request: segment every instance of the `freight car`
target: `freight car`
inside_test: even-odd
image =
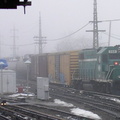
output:
[[[74,86],[78,88],[90,90],[94,89],[95,91],[108,92],[113,92],[120,91],[120,46],[118,45],[119,46],[103,47],[102,47],[98,49],[89,49],[81,50],[79,54],[79,76],[74,75],[74,78],[72,83],[73,85]]]
[[[75,71],[77,67],[78,69],[78,59],[79,55],[77,54],[80,52],[76,51],[72,51],[70,52],[54,53],[45,54],[39,55],[31,55],[31,59],[30,72],[30,77],[32,80],[36,80],[37,77],[49,77],[50,82],[58,84],[62,84],[67,85],[69,86],[71,82],[73,74]]]
[[[48,59],[47,54],[43,54],[41,55],[31,55],[30,57],[31,61],[30,70],[30,77],[28,77],[32,79],[30,80],[36,80],[38,76],[39,77],[48,77]]]
[[[78,53],[80,52],[76,51],[72,51],[68,52],[56,53],[48,54],[48,74],[50,81],[58,84],[63,84],[67,86],[70,86],[73,75],[73,74],[76,70],[78,67],[78,61],[79,55]]]

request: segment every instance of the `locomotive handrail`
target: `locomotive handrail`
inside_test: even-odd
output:
[[[109,80],[110,76],[115,69],[116,68],[113,68],[110,73],[108,77]]]
[[[106,80],[108,78],[109,74],[111,71],[110,72],[110,67],[114,65],[109,65],[109,70],[106,76]]]

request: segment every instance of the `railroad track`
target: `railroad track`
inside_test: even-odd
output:
[[[26,108],[35,110],[40,111],[44,113],[48,113],[55,116],[58,116],[63,119],[72,120],[93,120],[93,119],[85,117],[75,115],[70,113],[71,112],[65,112],[67,111],[60,110],[60,105],[58,110],[58,107],[53,106],[55,107],[48,106],[38,105],[23,105],[21,106]]]
[[[114,104],[119,105],[120,103],[120,96],[110,94],[106,94],[97,92],[90,91],[80,90],[82,91],[70,88],[62,87],[55,86],[51,86],[51,88],[54,92],[54,89],[58,89],[56,90],[60,92],[63,91],[61,92],[66,92],[80,96],[86,97],[90,98],[91,97],[95,99],[101,100],[101,101],[113,104],[116,105]]]
[[[0,120],[11,120],[11,118],[9,116],[7,117],[3,115],[0,115]]]
[[[120,119],[120,109],[119,104],[114,102],[114,101],[109,100],[108,103],[106,100],[105,95],[105,93],[103,98],[103,96],[99,94],[99,97],[96,98],[97,94],[97,92],[95,96],[94,96],[90,94],[87,94],[87,95],[82,92],[82,95],[79,90],[79,92],[77,91],[72,91],[72,89],[68,90],[70,88],[66,88],[68,89],[61,87],[63,88],[58,88],[58,85],[56,88],[55,86],[52,88],[51,89],[50,95],[56,97],[62,98],[73,101],[77,103],[81,103],[79,104],[84,103],[86,105],[92,107],[90,108],[94,108],[100,111],[106,112],[109,115],[115,119]],[[108,95],[107,96],[108,98]]]
[[[80,91],[67,87],[63,87],[50,85],[50,93],[51,97],[55,98],[66,99],[69,101],[73,101],[75,103],[81,104],[81,103],[85,105],[85,106],[89,106],[91,108],[89,109],[98,110],[98,114],[100,112],[104,113],[108,116],[109,114],[109,120],[116,120],[120,119],[120,112],[119,112],[120,110],[119,103],[117,103],[113,100],[115,98],[119,99],[120,97],[118,96],[108,94],[104,94],[95,92],[85,91]],[[34,88],[35,88],[34,84],[33,87]],[[114,98],[112,99],[110,98]]]
[[[26,120],[24,119],[29,120],[33,120],[34,118],[21,113],[16,111],[14,111],[10,109],[8,109],[2,106],[0,106],[0,108],[1,118],[5,120],[5,119],[8,120]]]
[[[20,116],[20,117],[24,115],[24,118],[23,119],[26,120],[24,119],[29,120],[63,120],[63,119],[50,115],[49,115],[45,113],[39,112],[32,109],[30,109],[23,107],[15,105],[7,105],[3,107],[0,107],[1,110],[6,111],[12,111],[11,115],[15,115]],[[19,118],[18,120],[23,120],[21,119],[23,118]],[[14,120],[13,118],[12,120]]]
[[[5,120],[12,120],[16,119],[21,120],[25,119],[28,120],[38,120],[42,119],[49,120],[74,120],[72,119],[77,120],[94,120],[86,117],[79,116],[72,114],[69,112],[63,111],[64,108],[60,107],[63,109],[58,109],[58,107],[45,106],[38,104],[40,105],[30,105],[30,103],[20,104],[20,102],[15,100],[15,101],[10,99],[10,101],[8,98],[8,102],[10,102],[10,103],[4,106],[0,106],[0,113],[4,113],[2,114]],[[10,118],[9,119],[4,116],[5,115],[6,115]]]

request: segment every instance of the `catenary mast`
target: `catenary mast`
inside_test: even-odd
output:
[[[97,14],[97,2],[98,1],[94,0],[94,7],[93,20],[93,48],[98,48],[99,47],[98,34],[98,27]]]
[[[98,30],[98,22],[102,22],[100,21],[98,21],[97,16],[97,0],[94,0],[94,4],[93,13],[93,21],[89,21],[93,23],[93,30],[87,30],[87,32],[93,32],[93,48],[96,49],[99,47],[99,42],[98,33],[101,32],[105,32],[105,30]]]

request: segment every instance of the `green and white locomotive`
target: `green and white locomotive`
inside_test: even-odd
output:
[[[77,79],[77,86],[79,83],[79,87],[81,87],[83,89],[91,90],[94,89],[96,91],[105,92],[109,93],[108,92],[120,91],[120,46],[118,45],[119,46],[101,47],[98,49],[85,49],[80,51],[79,56],[79,82]]]

